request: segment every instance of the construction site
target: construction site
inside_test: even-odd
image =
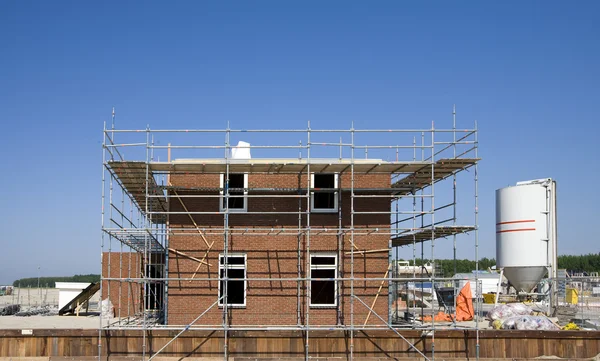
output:
[[[555,185],[552,180],[535,180],[497,191],[497,239],[498,269],[481,269],[477,261],[471,274],[456,273],[457,253],[468,251],[469,258],[479,261],[478,200],[478,126],[457,127],[455,111],[446,128],[431,123],[419,129],[334,129],[321,129],[310,123],[299,129],[237,129],[228,123],[224,129],[117,129],[113,110],[113,120],[103,128],[101,282],[63,308],[75,313],[99,287],[97,329],[0,329],[0,356],[58,356],[151,359],[302,359],[505,359],[551,356],[584,359],[600,355],[600,333],[595,322],[600,315],[600,297],[594,293],[600,283],[597,275],[566,278],[556,264],[556,216]],[[538,204],[533,194],[540,194],[541,209],[530,218],[523,206],[515,207],[515,198]],[[532,249],[518,244],[533,231],[545,232]],[[436,259],[454,259],[453,275],[444,274]],[[578,332],[560,328],[579,320]]]

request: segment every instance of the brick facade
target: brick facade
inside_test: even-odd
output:
[[[141,284],[136,282],[117,281],[117,280],[112,281],[102,280],[102,300],[106,299],[108,294],[111,302],[113,304],[115,317],[124,317],[133,316],[140,313],[142,308],[142,291]],[[102,255],[102,278],[138,278],[142,277],[141,254],[134,252],[104,252]]]
[[[251,191],[247,201],[247,214],[229,214],[229,224],[234,233],[229,236],[229,253],[245,254],[247,258],[247,278],[275,278],[270,281],[247,281],[246,307],[230,308],[228,316],[230,325],[292,325],[303,324],[308,316],[309,325],[346,325],[350,323],[350,281],[338,281],[338,306],[321,308],[311,307],[306,315],[307,294],[305,281],[298,286],[297,277],[307,277],[307,247],[311,254],[322,253],[335,254],[338,258],[338,277],[350,278],[351,274],[351,234],[338,235],[337,229],[340,221],[343,227],[350,227],[351,196],[349,192],[342,192],[339,202],[340,213],[310,213],[311,233],[298,235],[294,232],[276,233],[283,228],[297,228],[299,221],[304,228],[308,221],[306,215],[299,218],[298,214],[278,214],[278,212],[295,212],[307,210],[307,198],[278,198],[266,191]],[[213,198],[181,198],[189,212],[211,212],[211,214],[193,214],[194,221],[205,233],[206,240],[214,245],[205,258],[210,265],[201,265],[193,278],[210,280],[184,280],[170,281],[168,288],[168,323],[172,325],[186,325],[217,301],[219,293],[219,253],[223,252],[224,236],[211,230],[223,227],[223,215],[219,213],[218,191],[220,174],[171,174],[170,181],[173,186],[183,188],[177,191],[179,195],[213,195]],[[361,250],[388,249],[390,214],[359,214],[354,216],[354,224],[361,235],[354,235],[354,245]],[[169,247],[201,259],[206,255],[207,246],[187,214],[172,215],[168,217],[172,233],[169,239]],[[303,193],[297,189],[309,187],[307,175],[277,174],[248,174],[248,188],[276,188],[287,189],[281,193],[291,195]],[[388,252],[354,254],[354,278],[382,278],[388,267]],[[198,262],[171,252],[168,260],[169,278],[191,278],[198,267]],[[383,197],[375,198],[355,197],[354,212],[390,212],[390,199]],[[355,174],[353,188],[382,188],[390,186],[390,174]],[[382,281],[360,281],[354,280],[354,292],[366,305],[372,305]],[[214,305],[195,325],[222,325],[222,309]],[[374,311],[387,321],[388,299],[386,282],[374,306]],[[364,323],[369,309],[355,299],[354,304],[354,325]],[[184,212],[184,208],[172,192],[169,205],[171,212]],[[350,188],[350,174],[341,174],[338,187]],[[376,316],[371,315],[368,324],[382,324]],[[270,235],[253,228],[274,228]],[[300,255],[300,271],[297,263]],[[372,231],[369,236],[363,234]]]
[[[142,254],[135,252],[104,252],[102,255],[102,278],[118,278],[123,280],[102,280],[102,300],[107,299],[107,294],[113,306],[115,317],[126,317],[140,315],[143,307],[143,300],[142,283],[135,279],[144,278],[144,269],[143,265],[145,262]],[[162,308],[162,297],[156,298],[149,295],[147,309],[158,309]],[[164,254],[154,253],[148,257],[149,263],[153,265],[157,264],[160,265],[164,264]],[[153,288],[150,293],[159,294],[163,292]],[[148,287],[158,287],[152,285]]]

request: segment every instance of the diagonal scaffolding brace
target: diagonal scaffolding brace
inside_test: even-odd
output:
[[[432,361],[413,344],[409,341],[386,321],[377,314],[374,310],[361,300],[358,296],[354,295],[352,295],[352,296],[365,306],[368,309],[370,313],[372,313],[380,320],[391,330],[395,333],[403,340],[413,349],[422,356],[425,360],[430,361]]]
[[[195,271],[192,276],[192,279],[195,277],[200,268],[202,264],[205,264],[205,260],[208,256],[208,255],[214,244],[214,241],[209,244],[204,234],[199,227],[191,214],[181,198],[175,190],[173,192],[186,212],[186,213],[192,222],[197,231],[206,245],[207,249],[203,257],[200,261]],[[193,281],[191,280],[189,282]]]
[[[189,330],[194,323],[195,323],[202,317],[212,309],[223,297],[221,297],[216,301],[209,307],[203,312],[199,315],[190,323],[176,335],[170,340],[162,347],[147,360],[150,361],[156,357],[158,355],[165,349],[174,341],[185,332]]]

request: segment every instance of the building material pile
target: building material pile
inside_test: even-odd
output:
[[[16,304],[12,304],[14,305],[8,305],[0,309],[0,316],[6,316],[13,315],[19,312],[20,310],[20,305]]]
[[[533,314],[533,310],[528,306],[522,303],[511,303],[509,304],[498,305],[488,312],[487,317],[492,321],[500,320],[505,319],[516,316],[529,315]]]
[[[14,314],[14,316],[22,317],[37,316],[35,315],[51,316],[58,315],[58,311],[56,308],[48,306],[43,306],[41,307],[35,308],[31,308],[28,310],[21,311]]]
[[[524,315],[522,316],[516,316],[494,321],[491,325],[496,329],[505,329],[528,330],[560,330],[560,327],[554,324],[548,317],[540,315],[541,316]]]
[[[487,316],[491,322],[491,326],[496,329],[538,330],[560,330],[560,327],[555,324],[547,317],[543,315],[533,315],[534,312],[532,308],[522,303],[510,303],[512,304],[499,305],[490,310]]]

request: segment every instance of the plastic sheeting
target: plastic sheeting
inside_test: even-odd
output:
[[[530,315],[534,312],[530,307],[524,304],[520,303],[512,303],[508,304],[498,305],[488,312],[487,318],[493,321],[504,319],[506,319],[510,317],[526,315]]]
[[[494,328],[499,329],[533,330],[560,330],[560,327],[556,325],[549,319],[545,316],[537,316],[524,315],[518,316],[509,317],[505,319],[501,319],[495,320],[492,324]]]

